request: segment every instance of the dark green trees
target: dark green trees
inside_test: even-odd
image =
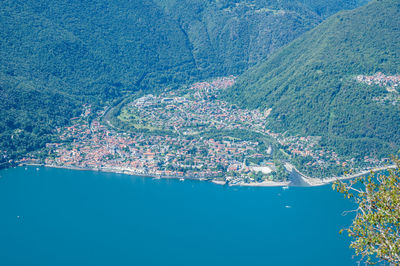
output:
[[[400,161],[395,158],[396,168],[389,170],[389,175],[382,175],[365,177],[361,177],[351,181],[349,183],[337,182],[332,187],[349,198],[353,198],[357,206],[356,215],[351,226],[345,230],[352,239],[351,247],[355,249],[356,254],[360,256],[366,263],[371,264],[378,262],[387,262],[393,265],[400,265]]]

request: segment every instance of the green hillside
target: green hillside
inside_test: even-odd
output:
[[[348,10],[353,9],[361,5],[365,4],[369,2],[369,0],[327,0],[323,1],[307,0],[302,0],[300,2],[315,12],[323,17],[326,17],[338,12],[339,11],[344,10]]]
[[[190,42],[197,68],[212,75],[240,74],[245,69],[256,64],[259,60],[264,59],[278,48],[288,43],[306,31],[317,25],[321,20],[320,16],[296,1],[209,1],[199,1],[155,0],[165,13],[178,23]]]
[[[239,74],[276,50],[315,26],[328,14],[318,11],[314,5],[296,1],[268,1],[264,0],[246,1],[155,0],[151,1],[137,0],[133,1],[125,0],[112,1],[98,0],[83,1],[37,0],[3,0],[0,9],[0,96],[0,160],[6,160],[43,145],[51,136],[57,126],[62,125],[79,112],[79,108],[87,102],[100,106],[138,90],[154,91],[169,87],[174,87],[200,79],[231,74]],[[337,9],[351,8],[362,2],[355,2],[350,5],[344,5],[342,0],[331,0],[329,5],[336,5]],[[8,153],[8,159],[1,155]]]
[[[378,72],[388,75],[400,75],[400,2],[396,0],[374,1],[353,11],[347,11],[334,15],[312,30],[277,52],[268,60],[247,71],[240,79],[235,87],[229,91],[227,97],[231,100],[243,106],[265,109],[272,108],[272,112],[268,118],[270,127],[277,132],[289,131],[293,134],[324,136],[324,144],[335,147],[340,153],[358,155],[393,153],[398,151],[400,144],[400,118],[398,93],[388,92],[384,86],[362,84],[356,81],[356,75],[372,75]],[[392,102],[381,100],[391,98]]]

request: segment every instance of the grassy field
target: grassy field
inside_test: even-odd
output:
[[[150,131],[154,131],[163,130],[162,128],[159,128],[152,125],[147,120],[143,119],[130,109],[126,108],[128,107],[123,107],[120,113],[117,118],[123,123],[129,127],[132,127],[136,129],[146,129]]]

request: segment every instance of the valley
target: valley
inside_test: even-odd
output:
[[[0,168],[12,165],[28,153],[42,148],[54,138],[53,129],[69,125],[70,120],[82,111],[82,105],[88,103],[97,108],[113,104],[116,100],[140,91],[146,94],[159,93],[162,88],[176,89],[199,81],[232,74],[239,75],[259,62],[269,57],[281,48],[319,24],[326,18],[341,10],[351,9],[364,4],[365,0],[346,1],[342,0],[316,1],[241,0],[227,1],[167,0],[135,1],[123,0],[116,2],[101,0],[87,1],[33,0],[4,0],[0,12],[0,23],[2,27],[0,34],[0,99]]]
[[[400,264],[400,0],[89,0],[3,0],[0,5],[0,197],[2,203],[0,219],[0,265],[81,266],[100,265],[238,265],[323,265]]]
[[[0,85],[1,104],[0,137],[0,168],[31,161],[54,166],[125,171],[142,175],[205,178],[232,184],[257,184],[265,182],[287,182],[289,176],[288,163],[308,178],[328,179],[351,170],[357,173],[386,165],[399,149],[399,111],[398,22],[399,4],[388,0],[372,2],[356,9],[335,13],[340,10],[362,5],[362,1],[348,5],[341,1],[333,0],[322,9],[317,3],[294,1],[233,1],[201,2],[186,0],[187,6],[172,0],[137,3],[126,1],[104,5],[102,0],[97,5],[75,2],[70,6],[41,0],[37,3],[6,2],[2,14],[9,22],[3,35],[4,50],[2,78]],[[48,23],[35,28],[47,11]],[[28,63],[25,69],[17,62],[19,57]],[[15,53],[14,43],[20,44],[20,53]],[[59,14],[65,14],[73,19],[62,19]],[[27,14],[23,26],[20,14]],[[43,33],[38,41],[38,31]],[[18,36],[24,36],[23,44]],[[377,23],[368,23],[372,18]]]

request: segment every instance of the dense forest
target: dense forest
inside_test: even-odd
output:
[[[250,1],[158,0],[120,0],[116,1],[94,0],[89,1],[29,0],[5,0],[1,2],[0,17],[0,96],[0,160],[4,161],[44,145],[56,127],[68,123],[69,119],[78,114],[82,104],[87,102],[100,106],[138,90],[149,91],[159,90],[166,87],[174,87],[200,79],[231,74],[239,74],[320,23],[324,18],[341,9],[350,9],[362,4],[364,0],[354,1],[333,0],[327,1],[258,0]]]
[[[384,86],[361,84],[355,80],[357,75],[373,75],[380,71],[386,75],[400,75],[400,1],[383,0],[373,1],[365,6],[349,11],[344,11],[332,16],[315,28],[308,32],[277,52],[267,60],[252,68],[242,75],[235,87],[226,94],[229,99],[243,106],[264,109],[273,108],[268,120],[272,129],[278,132],[290,131],[294,134],[323,136],[323,144],[334,148],[342,154],[350,154],[359,156],[370,155],[396,154],[400,146],[400,118],[398,94],[394,95],[394,101],[386,102],[382,100],[396,93],[389,93]]]

